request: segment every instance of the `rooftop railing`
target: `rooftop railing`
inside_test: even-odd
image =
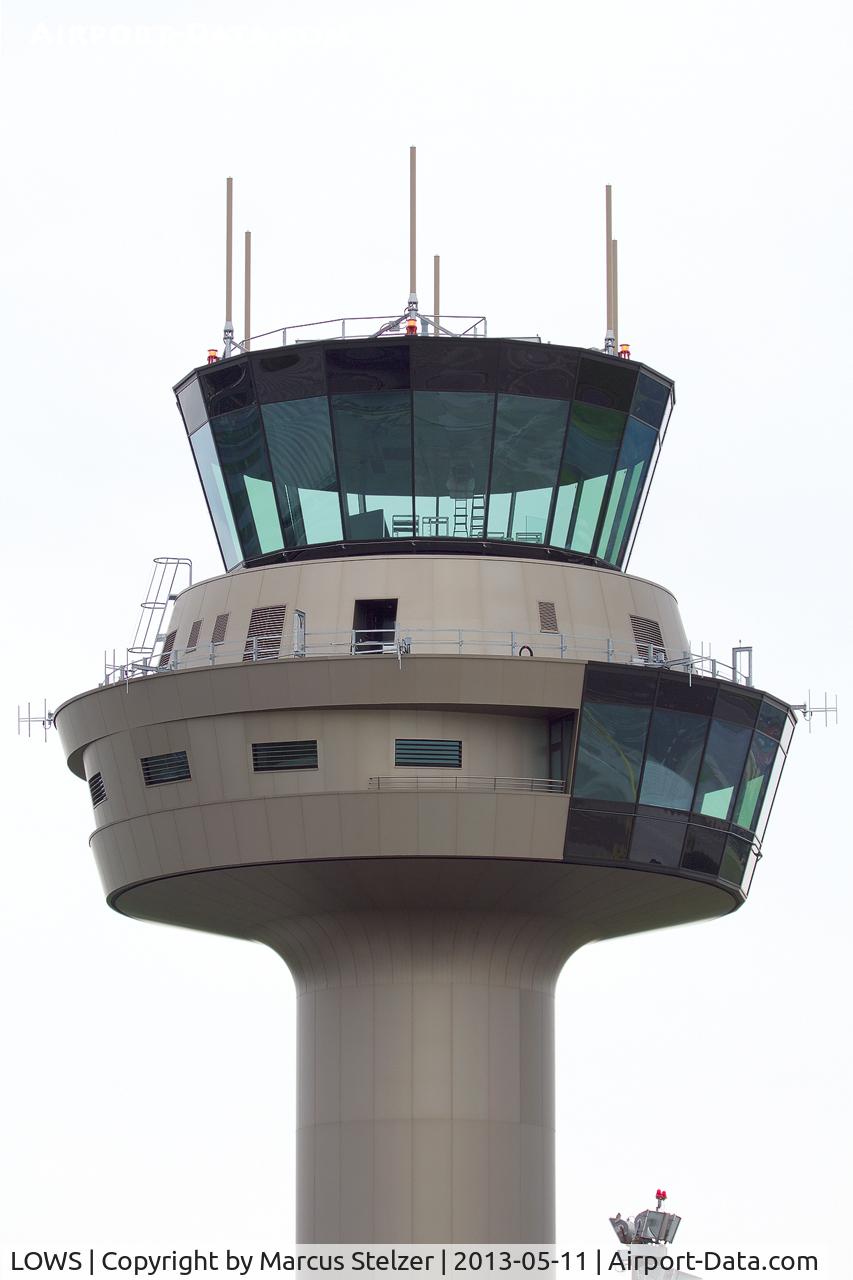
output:
[[[315,657],[356,658],[385,655],[401,664],[411,655],[463,655],[608,662],[684,671],[688,675],[721,679],[745,686],[752,686],[751,650],[744,646],[732,651],[732,663],[725,663],[709,654],[684,651],[675,656],[660,646],[630,644],[605,636],[581,637],[521,630],[482,630],[463,628],[414,628],[396,627],[339,631],[303,631],[299,614],[291,637],[278,633],[237,642],[203,643],[139,658],[127,653],[122,662],[113,650],[111,662],[105,653],[103,686],[208,666],[277,661],[298,661]],[[746,671],[738,664],[742,654],[750,658]]]
[[[405,312],[401,315],[378,315],[341,317],[281,327],[232,342],[225,356],[238,354],[246,350],[265,349],[276,346],[328,340],[367,339],[407,335],[407,322],[412,318]],[[483,338],[488,336],[487,320],[485,316],[446,314],[437,317],[416,312],[417,332],[412,337],[436,336],[470,338]],[[515,340],[542,343],[541,335],[501,335]]]

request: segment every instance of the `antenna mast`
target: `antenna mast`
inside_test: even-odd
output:
[[[251,313],[251,231],[247,230],[245,234],[244,281],[244,335],[243,348],[246,352],[250,349]]]
[[[407,307],[408,321],[416,326],[416,321],[418,310],[416,278],[416,147],[411,145],[410,150],[409,183],[410,195],[410,289]]]
[[[233,177],[228,177],[226,181],[226,225],[225,308],[224,339],[224,355],[227,359],[232,354],[233,340],[232,299],[232,279],[233,257],[232,247],[233,233]]]
[[[606,254],[606,330],[604,348],[606,354],[615,355],[617,351],[614,313],[616,305],[615,298],[615,258],[614,243],[612,237],[612,186],[608,183],[605,188],[605,242]]]

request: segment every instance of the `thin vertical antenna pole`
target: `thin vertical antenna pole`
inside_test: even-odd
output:
[[[232,244],[233,238],[233,178],[228,176],[226,195],[226,262],[225,321],[229,324],[232,320],[232,284],[233,250]]]
[[[606,332],[608,336],[613,330],[613,292],[612,269],[613,256],[612,251],[612,189],[609,183],[605,188],[605,214],[606,228],[605,232],[606,244]]]
[[[612,290],[612,324],[614,351],[618,356],[619,351],[618,338],[618,263],[617,242],[614,238],[611,242]]]
[[[439,255],[434,255],[434,336],[439,336],[440,314],[440,259]]]
[[[244,286],[244,350],[250,350],[251,314],[251,232],[247,230],[245,234]]]
[[[417,292],[416,285],[416,147],[411,145],[410,150],[410,279],[410,299],[415,297]]]

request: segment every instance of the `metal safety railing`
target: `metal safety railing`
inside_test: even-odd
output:
[[[266,349],[276,346],[328,340],[369,339],[380,337],[407,336],[406,322],[408,317],[405,313],[400,315],[375,315],[338,317],[317,321],[284,326],[246,337],[233,344],[235,351]],[[469,338],[483,338],[488,336],[487,318],[483,316],[444,314],[437,316],[416,312],[415,317],[417,324],[417,333],[409,336],[443,336]],[[515,340],[542,343],[541,335],[500,335]]]
[[[138,658],[129,650],[121,660],[114,649],[111,661],[105,652],[103,685],[208,666],[303,659],[314,657],[344,658],[387,655],[400,662],[412,655],[459,655],[558,659],[605,662],[685,671],[689,676],[707,676],[746,686],[752,686],[751,648],[742,645],[733,651],[730,665],[705,653],[683,652],[672,656],[658,645],[643,646],[606,636],[585,637],[520,630],[483,630],[464,628],[406,628],[399,624],[394,627],[340,631],[309,631],[299,625],[290,638],[280,633],[227,643],[204,642]],[[740,665],[743,654],[749,659],[745,669]]]
[[[409,776],[402,775],[370,777],[369,790],[399,791],[484,792],[541,793],[562,794],[566,792],[566,781],[543,778],[483,777],[467,775],[439,775],[417,774]]]

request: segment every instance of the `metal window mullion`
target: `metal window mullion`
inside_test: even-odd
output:
[[[590,553],[601,559],[598,549],[598,544],[602,534],[610,499],[624,448],[630,415],[626,413],[624,426],[619,440],[619,444],[615,454],[615,461],[606,484],[590,548]]]
[[[485,495],[483,541],[488,541],[488,532],[495,447],[498,406],[499,397],[501,393],[499,389],[499,370],[496,366],[495,373],[495,388],[493,394],[493,408],[488,466],[486,480]],[[472,512],[471,517],[473,525],[473,494],[472,497]],[[512,540],[509,536],[510,522],[507,532],[508,540]]]

